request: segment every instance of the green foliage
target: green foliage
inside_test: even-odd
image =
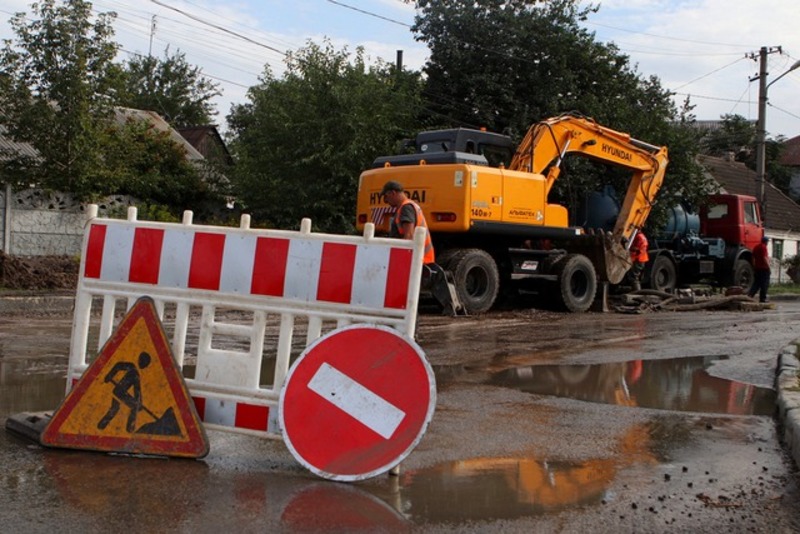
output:
[[[136,204],[137,212],[137,220],[155,221],[162,222],[180,222],[181,218],[176,215],[170,207],[162,205],[143,203]],[[103,215],[108,218],[127,220],[127,208],[121,206],[109,210]]]
[[[787,274],[792,280],[795,284],[800,284],[800,254],[783,259],[781,263],[783,267],[787,269]]]
[[[261,84],[250,89],[247,104],[236,106],[227,119],[233,134],[231,146],[237,161],[234,183],[235,195],[253,215],[255,224],[295,229],[303,217],[310,217],[317,228],[330,232],[352,232],[359,174],[379,155],[392,152],[398,139],[411,136],[418,126],[415,118],[419,105],[419,82],[416,74],[394,72],[394,68],[382,63],[369,67],[360,48],[352,58],[346,49],[336,52],[328,42],[322,47],[310,42],[305,48],[288,56],[286,76],[280,80],[265,72]]]
[[[200,67],[189,65],[186,61],[184,53],[178,52],[172,55],[166,51],[163,59],[152,57],[138,56],[128,61],[123,67],[121,73],[121,86],[118,100],[121,105],[132,108],[155,111],[174,127],[193,126],[210,124],[216,112],[211,99],[221,94],[216,83],[203,76]]]
[[[656,77],[643,78],[615,46],[597,42],[592,34],[578,24],[600,8],[572,0],[541,1],[535,0],[454,0],[450,2],[420,0],[416,2],[419,12],[414,28],[418,39],[431,47],[430,59],[424,70],[428,77],[424,94],[438,121],[449,120],[450,125],[484,126],[493,131],[505,131],[519,140],[531,124],[573,110],[593,118],[602,124],[654,145],[665,145],[669,148],[670,162],[664,184],[651,217],[652,225],[661,225],[666,219],[666,209],[680,199],[698,200],[714,188],[695,162],[698,138],[692,127],[691,106],[688,102],[678,111]],[[625,191],[628,174],[583,162],[566,163],[566,171],[555,185],[552,195],[573,210],[586,193],[610,183],[618,192]]]
[[[733,114],[722,115],[722,123],[720,128],[708,132],[702,139],[702,150],[704,154],[720,157],[733,153],[736,161],[743,163],[753,171],[757,171],[757,128],[756,124],[739,115]],[[785,137],[780,136],[766,139],[764,144],[765,154],[765,171],[767,180],[788,195],[790,186],[792,172],[790,168],[780,164],[780,159],[784,149]]]
[[[47,188],[72,192],[80,198],[90,195],[105,178],[100,148],[104,141],[104,131],[110,112],[110,104],[106,96],[110,87],[110,74],[117,47],[111,40],[113,13],[98,14],[92,22],[91,4],[82,0],[70,0],[59,5],[53,0],[44,0],[31,6],[33,19],[29,20],[23,12],[13,16],[10,22],[17,41],[5,40],[0,56],[0,69],[4,73],[3,90],[0,94],[0,107],[3,111],[2,123],[15,141],[31,143],[41,157],[33,167],[30,161],[17,161],[18,166],[27,170],[26,180]]]
[[[186,151],[182,146],[171,140],[167,132],[156,129],[151,123],[129,118],[122,126],[109,128],[106,144],[104,148],[105,162],[108,167],[108,178],[100,192],[104,194],[125,194],[133,196],[146,204],[169,205],[175,215],[203,200],[208,192],[200,173],[186,158]]]

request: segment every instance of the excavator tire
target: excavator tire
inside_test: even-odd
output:
[[[554,264],[554,272],[558,277],[556,284],[556,296],[562,309],[575,313],[581,313],[587,311],[593,303],[597,289],[597,276],[594,266],[586,256],[579,254],[568,254]]]
[[[674,291],[677,285],[677,274],[675,265],[669,257],[662,255],[658,255],[653,261],[649,269],[649,275],[645,279],[649,288],[657,291],[670,292]]]
[[[734,269],[726,283],[728,287],[735,286],[742,287],[745,291],[749,291],[755,282],[755,274],[754,269],[751,263],[744,259],[737,259],[734,265]]]
[[[457,250],[446,258],[448,263],[442,266],[452,273],[453,279],[460,302],[469,315],[481,314],[490,310],[494,304],[498,294],[500,283],[498,268],[493,258],[485,251],[473,248]]]

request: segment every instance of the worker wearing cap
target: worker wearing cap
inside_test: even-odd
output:
[[[752,253],[752,261],[755,272],[755,282],[749,292],[749,296],[753,297],[758,291],[759,295],[759,301],[763,303],[767,302],[767,295],[771,274],[767,243],[770,241],[768,237],[764,236],[759,244],[754,247]]]
[[[412,239],[417,225],[427,229],[427,225],[421,208],[413,201],[408,198],[402,185],[395,181],[388,181],[382,188],[381,193],[388,204],[395,208],[395,214],[391,221],[390,236],[405,239]],[[434,264],[434,252],[430,232],[427,231],[424,250],[423,264]]]

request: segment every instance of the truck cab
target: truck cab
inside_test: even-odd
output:
[[[701,209],[700,218],[701,226],[700,230],[702,235],[718,237],[722,239],[729,245],[740,245],[751,250],[761,241],[764,231],[756,198],[751,196],[721,194],[710,196],[710,202]]]

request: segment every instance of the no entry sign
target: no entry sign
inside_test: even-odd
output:
[[[348,481],[361,480],[387,471],[402,461],[421,439],[432,417],[436,399],[435,380],[431,369],[422,351],[414,341],[391,328],[371,325],[355,325],[334,331],[320,338],[306,349],[292,367],[281,391],[279,402],[279,421],[287,446],[298,461],[319,476],[333,480]]]

